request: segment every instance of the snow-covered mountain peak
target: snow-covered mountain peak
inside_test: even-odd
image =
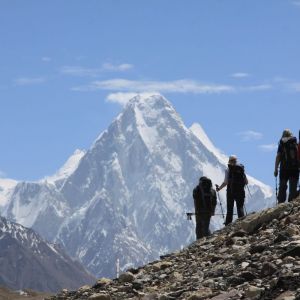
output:
[[[129,110],[134,112],[137,117],[140,116],[152,123],[155,121],[159,123],[159,118],[171,116],[182,122],[181,119],[169,101],[163,96],[159,94],[155,94],[147,96],[143,95],[138,95],[130,100],[121,114],[119,118]],[[150,124],[153,125],[155,124]]]
[[[57,173],[51,176],[45,178],[42,180],[53,184],[58,181],[66,179],[69,176],[76,170],[81,159],[85,154],[86,153],[84,150],[76,149],[73,154],[69,157],[63,166],[59,169]]]
[[[130,100],[128,102],[126,106],[125,107],[125,111],[128,107],[137,106],[141,106],[139,107],[145,106],[149,106],[147,107],[153,106],[151,107],[157,106],[155,107],[162,106],[168,106],[172,107],[170,103],[165,97],[160,94],[156,94],[155,93],[151,94],[139,94],[134,97]]]
[[[128,102],[121,113],[116,118],[112,123],[107,130],[103,131],[93,144],[91,151],[96,148],[101,147],[107,139],[114,139],[114,145],[123,145],[127,143],[133,144],[134,141],[141,140],[144,145],[151,151],[153,151],[161,149],[166,140],[171,140],[175,138],[180,139],[179,133],[190,134],[190,131],[185,126],[181,118],[167,99],[159,94],[155,94],[151,95],[137,95]]]
[[[221,150],[216,147],[207,135],[202,126],[198,123],[193,123],[191,127],[190,128],[191,132],[201,141],[204,146],[216,156],[220,159],[221,162],[227,164],[228,158]]]

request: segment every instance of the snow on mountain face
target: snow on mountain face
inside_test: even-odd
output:
[[[40,182],[19,182],[10,195],[10,201],[4,209],[3,214],[5,216],[10,220],[11,220],[38,231],[45,239],[52,241],[55,237],[60,226],[68,214],[70,209],[59,191],[51,184]]]
[[[227,157],[217,150],[199,125],[194,125],[191,130],[186,127],[170,103],[163,97],[154,95],[146,99],[138,96],[132,99],[126,106],[123,111],[99,137],[92,146],[80,159],[78,165],[59,187],[40,183],[39,192],[31,193],[26,186],[22,194],[15,192],[6,211],[10,218],[27,223],[26,213],[32,227],[63,244],[71,255],[79,259],[92,272],[98,276],[115,276],[115,263],[118,258],[123,269],[128,266],[141,264],[166,252],[178,249],[194,240],[194,223],[186,221],[185,212],[194,210],[193,206],[192,191],[198,182],[199,177],[203,175],[210,177],[214,184],[223,182]],[[261,183],[250,178],[249,186],[253,199],[247,198],[247,211],[270,206],[271,201],[270,189]],[[219,228],[224,221],[217,215],[212,222],[212,228]],[[56,226],[50,223],[48,234],[45,223],[35,221],[46,219],[50,221],[50,215]],[[225,208],[225,192],[219,194]]]
[[[194,123],[190,128],[190,129],[195,136],[203,143],[205,147],[215,155],[219,160],[225,164],[227,163],[228,159],[228,158],[221,150],[217,149],[209,138],[204,130],[200,124],[196,123]]]
[[[0,178],[0,208],[5,206],[6,205],[9,198],[10,194],[13,190],[16,185],[17,185],[17,181],[9,179],[6,179]]]
[[[57,173],[51,176],[47,177],[43,180],[49,183],[55,184],[59,186],[61,186],[66,178],[74,172],[78,166],[79,163],[81,159],[84,155],[85,151],[77,149],[61,168],[59,170]]]

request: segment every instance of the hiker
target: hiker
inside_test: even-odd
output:
[[[224,181],[221,186],[217,186],[217,192],[218,192],[227,185],[227,213],[225,222],[225,226],[232,222],[233,216],[234,202],[236,202],[237,212],[239,218],[243,217],[244,215],[245,189],[244,189],[248,182],[243,165],[238,163],[236,155],[230,155],[228,163],[228,167],[225,171],[225,176]]]
[[[289,182],[289,193],[288,202],[292,201],[297,195],[297,185],[299,177],[299,164],[298,147],[297,140],[289,129],[285,129],[279,142],[275,163],[274,177],[278,177],[278,169],[280,165],[279,180],[279,184],[278,203],[284,203],[286,200],[286,195],[287,185]]]
[[[212,187],[212,181],[208,178],[203,176],[199,180],[199,184],[194,188],[193,192],[194,204],[195,208],[196,226],[196,238],[199,239],[206,236],[210,235],[209,227],[211,216],[214,216],[217,201],[216,192]]]

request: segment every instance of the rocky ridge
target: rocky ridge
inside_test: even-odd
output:
[[[195,242],[183,250],[163,256],[160,261],[155,261],[142,267],[128,270],[117,279],[112,280],[104,278],[98,280],[93,287],[85,286],[74,292],[63,291],[49,300],[80,299],[98,300],[113,299],[139,299],[148,300],[157,299],[161,300],[182,299],[194,300],[199,299],[212,299],[216,300],[233,299],[268,299],[287,300],[300,299],[300,197],[291,203],[281,204],[275,207],[251,214],[216,232],[209,237]]]

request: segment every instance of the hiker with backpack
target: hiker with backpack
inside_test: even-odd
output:
[[[210,235],[209,227],[211,216],[214,215],[217,202],[216,191],[212,187],[212,181],[208,178],[203,176],[199,180],[199,184],[194,188],[193,193],[195,211],[196,223],[196,238],[199,239],[205,236]]]
[[[293,199],[297,197],[297,185],[299,177],[299,159],[297,139],[293,135],[289,129],[285,129],[279,142],[275,163],[274,177],[278,177],[278,169],[280,169],[279,176],[279,184],[278,203],[285,203],[286,199],[287,184],[289,183],[289,193],[288,202],[292,201]]]
[[[243,165],[238,163],[236,155],[230,155],[228,163],[228,167],[225,171],[225,176],[224,181],[221,186],[217,186],[217,192],[218,192],[227,185],[227,211],[225,223],[224,222],[225,226],[232,222],[233,216],[234,202],[236,202],[237,212],[239,219],[245,215],[244,211],[245,193],[245,187],[248,183],[247,176],[246,178],[244,167]]]

